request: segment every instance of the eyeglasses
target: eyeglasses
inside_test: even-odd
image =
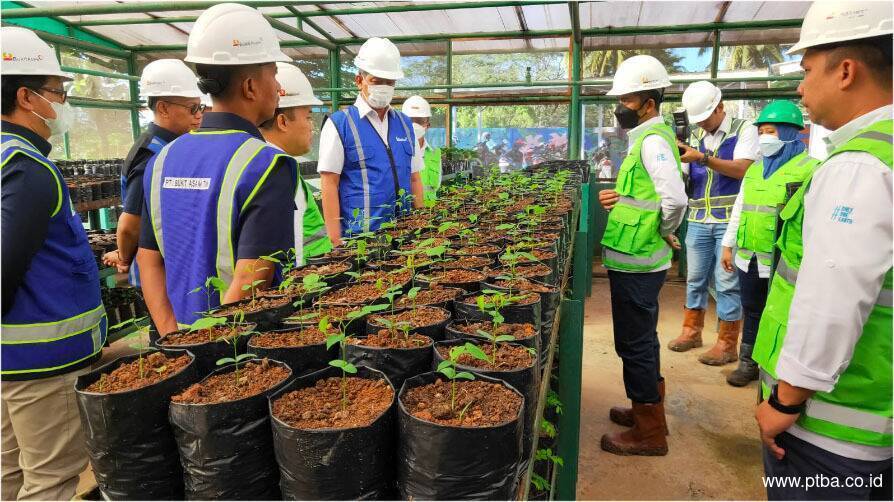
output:
[[[40,87],[36,89],[31,90],[35,92],[40,91],[44,91],[52,93],[61,96],[61,103],[66,103],[68,95],[68,91],[64,89],[60,90],[47,87]]]
[[[190,114],[195,115],[199,113],[204,113],[207,107],[205,104],[199,103],[200,104],[186,105],[170,101],[164,101],[167,103],[186,108],[190,113]]]

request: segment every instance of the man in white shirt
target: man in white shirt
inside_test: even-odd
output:
[[[396,81],[404,76],[400,66],[400,54],[396,46],[387,39],[371,38],[362,45],[354,62],[360,71],[354,80],[360,92],[353,105],[334,113],[321,129],[318,168],[320,173],[323,213],[329,238],[334,246],[340,245],[344,236],[375,230],[382,224],[400,214],[408,212],[411,207],[423,207],[422,158],[414,158],[416,142],[410,118],[390,106]]]
[[[721,266],[722,240],[741,181],[753,161],[759,158],[758,132],[751,123],[730,117],[724,110],[721,90],[708,81],[698,81],[689,85],[683,95],[682,100],[690,122],[698,124],[701,134],[694,135],[692,143],[696,148],[679,143],[683,150],[681,161],[685,162],[684,172],[689,174],[689,211],[686,235],[687,271],[687,294],[682,335],[669,343],[670,350],[683,352],[702,345],[702,332],[708,300],[708,289],[712,281],[716,292],[717,313],[719,321],[717,341],[711,349],[699,357],[700,362],[711,365],[722,365],[737,360],[737,343],[742,321],[742,313],[738,280],[735,273],[728,272]]]
[[[764,447],[764,464],[767,477],[778,481],[785,477],[801,479],[801,486],[768,485],[768,499],[891,499],[892,408],[892,204],[892,15],[890,2],[815,2],[806,14],[799,41],[789,53],[801,53],[805,77],[798,90],[813,122],[833,131],[826,140],[831,154],[780,213],[784,224],[778,243],[780,256],[759,330],[753,357],[761,369],[763,401],[755,411]],[[810,491],[803,482],[824,479]]]

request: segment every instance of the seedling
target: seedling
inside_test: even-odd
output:
[[[415,318],[417,308],[417,304],[416,300],[421,289],[420,287],[413,287],[406,294],[407,298],[411,300],[412,310],[412,314]]]
[[[564,462],[562,458],[553,454],[553,451],[549,448],[544,449],[538,449],[535,453],[534,460],[547,460],[558,466],[562,467],[564,466]]]
[[[305,303],[305,298],[309,295],[320,292],[326,289],[327,283],[321,279],[321,275],[314,273],[306,275],[302,279],[302,283],[301,292],[299,296],[300,300],[292,304],[296,307],[303,306]]]
[[[456,381],[459,379],[474,380],[475,378],[472,373],[464,371],[456,371],[458,359],[464,354],[468,354],[475,358],[489,362],[487,355],[477,346],[468,342],[463,345],[452,347],[449,352],[449,358],[439,363],[437,370],[451,381],[451,385],[450,408],[452,413],[456,413],[455,401],[456,395]]]
[[[549,482],[543,477],[536,473],[532,473],[531,483],[537,490],[542,492],[546,491],[550,486]]]
[[[189,332],[202,331],[206,331],[209,342],[213,342],[214,327],[226,324],[227,320],[225,317],[215,317],[201,317],[191,324],[188,330]]]
[[[269,267],[258,268],[259,262],[264,261],[275,263],[279,263],[279,259],[272,256],[263,256],[256,259],[248,269],[252,277],[259,272],[267,271]],[[265,283],[265,280],[255,280],[250,283],[241,286],[241,292],[250,291],[251,295],[251,300],[249,305],[254,305],[257,298],[256,294],[257,290],[257,287]]]
[[[211,299],[215,291],[216,291],[221,298],[226,291],[228,286],[223,280],[216,276],[212,276],[207,278],[204,284],[197,287],[189,292],[190,294],[202,292],[206,295],[207,301],[207,308],[206,312],[211,310],[212,306]]]
[[[553,407],[558,415],[563,415],[563,405],[559,398],[557,393],[551,389],[547,392],[546,402],[547,406]]]
[[[546,419],[542,419],[540,426],[541,433],[547,437],[551,438],[555,437],[557,432],[553,423]]]
[[[338,333],[331,335],[326,338],[326,344],[327,350],[339,343],[340,351],[340,359],[331,360],[328,365],[341,369],[341,389],[342,393],[341,406],[343,412],[347,406],[347,374],[356,374],[357,368],[346,360],[346,332],[348,327],[352,322],[369,314],[383,310],[388,307],[385,305],[374,305],[372,306],[364,306],[362,309],[353,311],[347,315],[347,319],[340,323]],[[321,332],[327,333],[330,328],[328,317],[323,317],[318,326]]]
[[[222,358],[216,361],[216,365],[221,366],[232,363],[234,363],[234,385],[238,387],[240,385],[239,368],[239,363],[244,360],[256,357],[256,355],[250,353],[242,354],[238,354],[238,340],[243,336],[255,333],[254,331],[240,331],[239,328],[244,322],[244,312],[238,311],[233,317],[233,322],[227,323],[231,331],[231,337],[226,341],[233,346],[233,357]]]
[[[136,339],[135,343],[131,343],[129,346],[138,350],[138,356],[139,378],[143,379],[145,375],[143,357],[144,359],[144,353],[148,348],[143,337],[142,328],[148,326],[147,317],[133,318],[125,324],[133,325],[134,330],[131,334],[127,335],[126,339]]]

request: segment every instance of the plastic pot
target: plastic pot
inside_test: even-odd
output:
[[[258,311],[244,313],[244,322],[255,323],[258,329],[265,330],[277,328],[282,318],[286,317],[294,311],[293,300],[283,295],[267,296],[266,298],[275,300],[288,299],[288,301],[283,305]],[[221,316],[216,313],[223,310],[248,305],[253,301],[250,297],[246,299],[223,305],[210,311],[207,316]],[[238,314],[230,314],[226,316],[228,320],[233,321]]]
[[[325,342],[302,346],[266,347],[256,346],[252,344],[259,335],[255,334],[249,339],[246,350],[260,358],[266,358],[283,362],[293,371],[293,375],[300,376],[306,375],[327,367],[329,361],[338,358],[338,351],[336,345],[327,350]],[[282,329],[269,331],[273,333],[296,331],[303,328],[286,328]]]
[[[383,372],[395,386],[402,385],[406,379],[431,370],[432,352],[433,341],[427,344],[416,348],[396,348],[374,347],[348,343],[345,349],[346,360],[357,366],[365,366]]]
[[[423,307],[429,309],[438,309],[442,314],[446,314],[446,319],[422,326],[415,326],[410,329],[410,333],[420,334],[428,337],[436,341],[444,339],[444,329],[451,321],[453,316],[449,310],[437,307]],[[390,315],[389,310],[370,315],[367,321],[367,326],[366,333],[371,334],[376,333],[380,330],[386,328],[386,326],[375,321],[376,317]],[[413,309],[411,307],[394,310],[396,314]],[[418,306],[416,308],[423,308]]]
[[[474,292],[479,290],[481,280],[462,282],[429,281],[429,277],[422,275],[417,275],[415,282],[416,285],[424,288],[431,288],[433,284],[437,284],[438,286],[459,288],[469,292]],[[483,276],[484,274],[470,269],[469,271],[478,273]],[[457,270],[467,270],[469,269],[454,269]]]
[[[195,344],[171,344],[169,345],[164,343],[172,334],[184,332],[188,330],[179,330],[161,337],[153,344],[156,348],[163,349],[180,349],[187,350],[194,355],[196,372],[201,379],[217,368],[216,364],[219,359],[227,357],[232,357],[234,350],[229,339],[220,339],[213,341]],[[237,340],[237,353],[244,353],[248,342],[248,336],[241,335]],[[248,331],[254,330],[255,324],[248,324]]]
[[[538,292],[541,298],[540,317],[541,321],[540,328],[540,345],[543,349],[540,353],[541,365],[545,364],[557,308],[561,300],[561,292],[559,288],[548,284],[535,281],[529,281],[544,288],[550,288],[550,292]],[[481,285],[485,289],[492,289],[500,291],[507,291],[507,289],[488,282]]]

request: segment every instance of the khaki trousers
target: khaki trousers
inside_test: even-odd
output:
[[[88,461],[76,401],[74,386],[77,376],[90,370],[87,368],[55,377],[26,381],[2,381],[2,462],[2,500],[69,500],[75,495],[81,473],[86,469]]]

